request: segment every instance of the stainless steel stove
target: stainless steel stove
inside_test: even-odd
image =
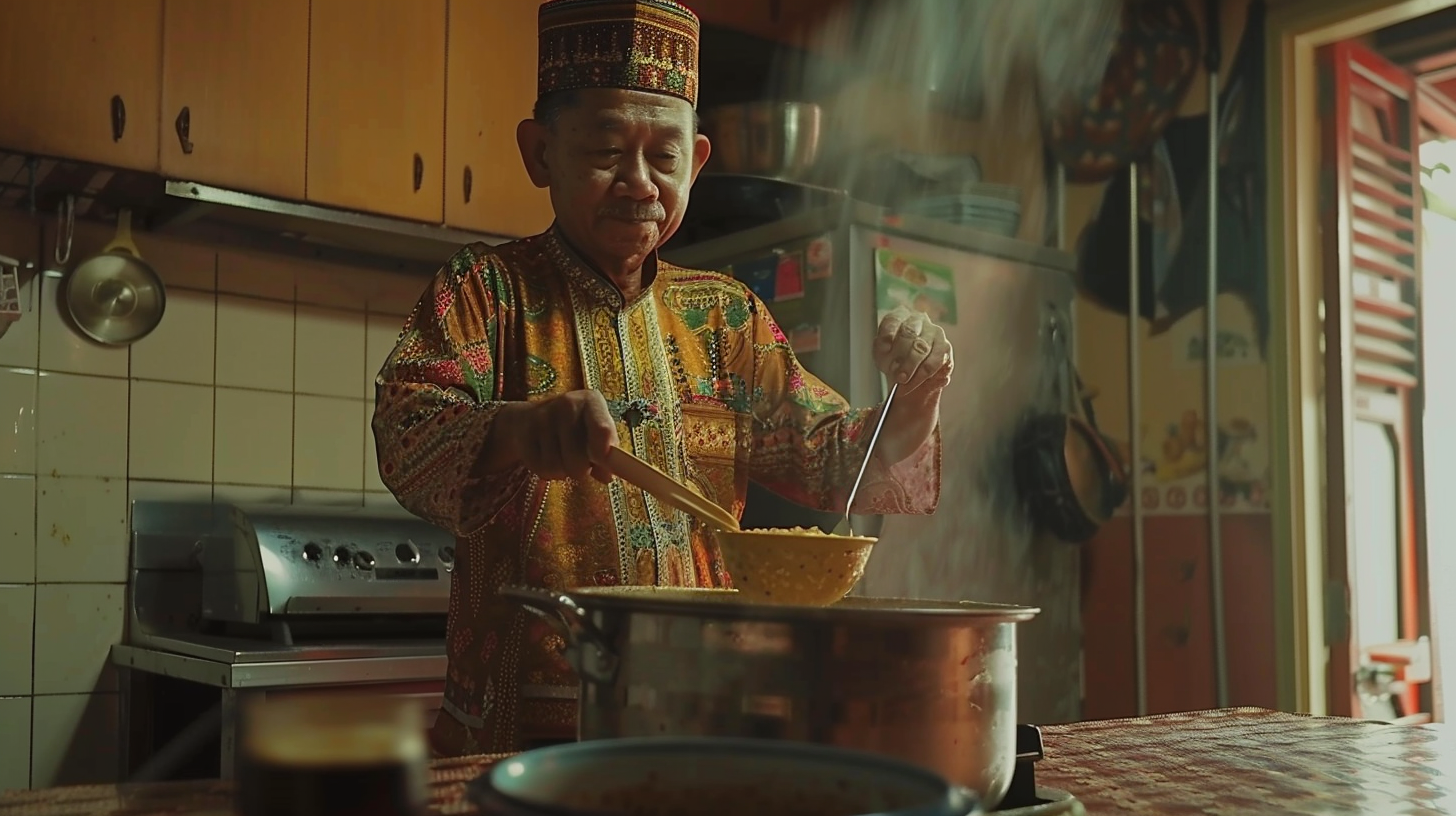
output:
[[[125,714],[133,736],[122,772],[131,777],[138,761],[156,756],[159,729],[145,722],[168,694],[179,698],[178,683],[217,689],[216,711],[201,711],[191,732],[160,737],[187,737],[202,745],[202,735],[217,730],[221,776],[229,777],[233,766],[236,707],[249,695],[340,693],[368,686],[372,692],[420,697],[431,710],[438,709],[446,667],[444,641],[451,572],[454,567],[454,538],[421,521],[362,510],[139,501],[133,504],[128,629],[124,643],[113,648],[112,661],[122,669]],[[143,776],[162,772],[153,766]]]

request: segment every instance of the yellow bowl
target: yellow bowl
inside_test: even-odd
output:
[[[738,592],[739,600],[750,603],[828,607],[844,598],[864,575],[865,567],[877,538],[760,530],[739,531],[717,531],[716,536],[725,566]]]

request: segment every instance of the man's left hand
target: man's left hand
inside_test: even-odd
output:
[[[914,393],[927,399],[937,397],[949,382],[953,367],[953,350],[942,327],[936,324],[924,313],[901,306],[886,315],[880,324],[873,351],[876,366],[892,383],[899,383],[899,392],[903,395]]]

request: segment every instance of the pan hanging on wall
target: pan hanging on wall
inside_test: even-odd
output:
[[[1083,396],[1061,317],[1054,310],[1047,322],[1056,362],[1060,412],[1029,415],[1015,435],[1013,465],[1017,487],[1033,524],[1065,541],[1079,543],[1089,541],[1127,498],[1127,472],[1125,463],[1114,451],[1114,445],[1099,430],[1088,399]]]
[[[100,253],[84,260],[69,273],[63,286],[66,307],[77,328],[93,341],[110,346],[126,346],[150,334],[160,323],[165,312],[166,300],[163,283],[152,266],[143,259],[132,238],[130,210],[123,209],[118,213],[116,235]]]

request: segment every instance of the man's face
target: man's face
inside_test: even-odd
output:
[[[524,121],[518,130],[518,140],[528,172],[537,186],[548,187],[558,224],[574,247],[609,276],[634,272],[652,252],[666,242],[678,228],[687,204],[690,187],[709,156],[708,139],[696,132],[694,111],[686,101],[660,94],[614,89],[589,89],[573,92],[574,104],[567,105],[551,123]]]

